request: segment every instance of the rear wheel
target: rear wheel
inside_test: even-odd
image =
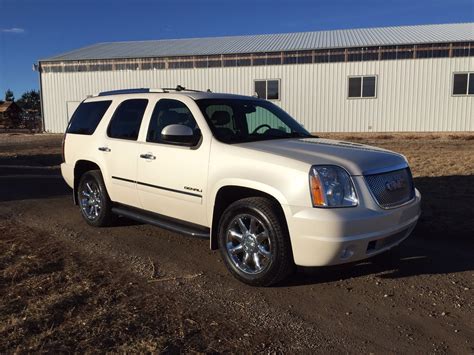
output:
[[[292,272],[294,265],[288,233],[278,206],[271,200],[259,197],[244,198],[233,203],[224,211],[219,224],[219,242],[221,254],[227,267],[236,278],[250,285],[267,286],[277,283],[286,277]]]
[[[115,220],[115,216],[111,210],[112,205],[104,184],[102,176],[99,170],[92,170],[83,174],[80,180],[78,187],[77,195],[82,216],[89,225],[96,227],[101,227],[110,225]]]

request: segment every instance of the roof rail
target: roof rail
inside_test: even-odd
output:
[[[96,96],[104,96],[120,94],[125,94],[144,93],[149,93],[151,89],[147,88],[136,88],[134,89],[124,89],[114,90],[101,92]]]
[[[106,91],[102,92],[92,96],[105,96],[123,94],[128,94],[149,93],[158,92],[165,93],[171,91],[182,92],[180,91],[197,92],[203,92],[199,90],[187,89],[180,85],[178,85],[174,88],[162,88],[160,89],[144,88],[122,89]],[[208,88],[207,92],[211,92]]]
[[[142,88],[135,88],[133,89],[122,89],[107,91],[101,92],[92,96],[106,96],[111,95],[126,94],[143,93],[164,92],[166,92],[162,89]]]

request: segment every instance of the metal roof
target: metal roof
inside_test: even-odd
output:
[[[422,25],[357,29],[308,32],[220,37],[158,40],[122,42],[114,42],[100,43],[41,60],[42,61],[56,61],[131,58],[160,57],[206,55],[255,53],[336,48],[376,46],[430,43],[457,42],[467,42],[474,41],[474,23]]]

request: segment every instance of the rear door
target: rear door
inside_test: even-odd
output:
[[[142,208],[157,213],[201,225],[206,225],[206,211],[204,205],[203,196],[207,181],[209,152],[210,148],[210,139],[201,139],[199,143],[192,147],[176,144],[170,144],[161,140],[161,130],[169,124],[181,124],[189,126],[196,132],[200,132],[198,126],[191,110],[184,102],[178,99],[162,98],[155,105],[149,121],[147,125],[147,132],[143,142],[140,142],[138,150],[137,181],[137,187]]]
[[[113,201],[135,207],[140,206],[136,188],[138,147],[137,141],[142,120],[148,105],[148,99],[144,98],[125,99],[119,103],[97,148],[103,159],[105,165],[107,188],[110,197]]]

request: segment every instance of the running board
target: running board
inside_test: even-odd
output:
[[[157,226],[170,231],[187,235],[199,238],[208,239],[210,238],[210,231],[208,228],[199,226],[184,222],[157,214],[135,209],[131,209],[124,207],[112,207],[112,213],[132,219],[136,221]]]

